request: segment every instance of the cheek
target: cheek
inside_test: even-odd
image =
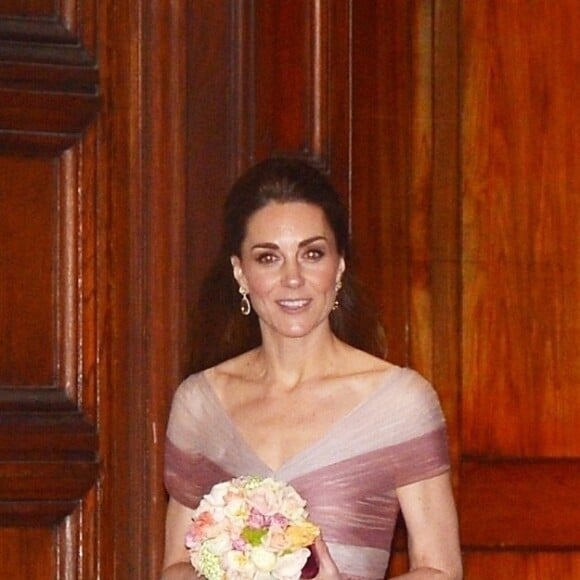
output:
[[[276,285],[276,276],[272,274],[264,274],[263,272],[259,275],[255,275],[251,272],[247,272],[246,279],[247,280],[250,294],[254,294],[254,296],[266,294]]]
[[[334,292],[336,284],[336,271],[332,270],[330,271],[326,270],[326,271],[320,273],[318,277],[319,287],[321,290],[329,292]]]

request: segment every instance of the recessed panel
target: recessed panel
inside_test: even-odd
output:
[[[54,301],[54,253],[56,246],[55,208],[56,188],[55,165],[51,159],[41,159],[10,157],[0,157],[0,384],[5,386],[42,385],[53,384],[55,375],[53,341],[55,332]]]
[[[1,567],[2,577],[16,579],[56,578],[56,568],[55,551],[53,545],[53,531],[49,528],[29,528],[0,528],[0,546],[2,546],[2,560]]]
[[[2,0],[0,7],[0,16],[23,17],[32,16],[39,17],[47,17],[54,16],[55,10],[55,4],[54,0]]]

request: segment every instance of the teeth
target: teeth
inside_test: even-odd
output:
[[[308,301],[306,300],[282,300],[278,302],[282,305],[282,306],[290,308],[299,308],[304,306],[307,305]]]

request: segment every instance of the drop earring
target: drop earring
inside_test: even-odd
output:
[[[335,311],[339,308],[340,304],[338,298],[338,293],[342,287],[342,283],[339,279],[336,283],[335,288],[335,292],[336,294],[332,309],[332,311]]]
[[[247,316],[251,313],[252,309],[251,307],[251,303],[248,297],[248,292],[240,286],[239,291],[242,296],[240,306],[240,310],[243,316]]]

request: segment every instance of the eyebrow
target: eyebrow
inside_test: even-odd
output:
[[[299,249],[321,240],[327,242],[327,237],[322,235],[314,236],[305,240],[301,241],[298,245]],[[252,250],[257,249],[270,249],[275,250],[280,248],[277,244],[268,242],[263,242],[265,243],[260,243],[256,244],[251,247]]]

